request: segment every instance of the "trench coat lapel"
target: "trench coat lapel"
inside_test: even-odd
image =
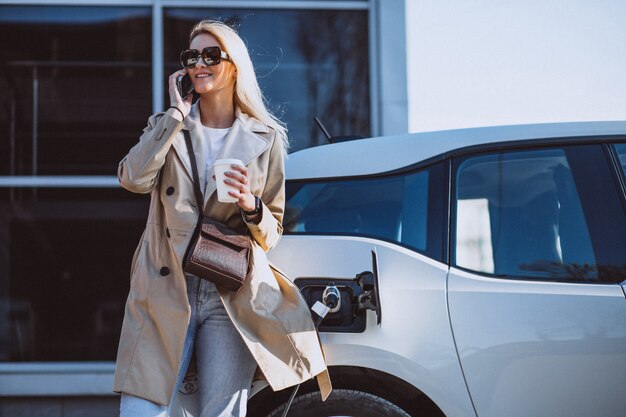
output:
[[[183,130],[189,130],[197,165],[201,189],[204,189],[205,179],[205,142],[202,133],[197,105],[197,101],[191,108],[189,115],[183,122]],[[182,131],[173,142],[173,146],[181,161],[191,181],[193,181],[193,177],[191,164],[184,138],[184,134]]]
[[[267,126],[258,120],[248,116],[237,108],[236,113],[236,118],[232,126],[225,139],[225,143],[215,159],[239,159],[247,166],[270,146],[269,140],[255,133],[267,133],[269,130]],[[213,173],[206,173],[209,177],[204,194],[204,203],[205,211],[208,201],[218,188],[216,182],[212,177]]]
[[[270,146],[269,140],[255,133],[266,133],[270,130],[266,125],[255,118],[249,116],[237,108],[235,120],[225,139],[223,147],[214,160],[227,158],[239,159],[247,166]],[[189,115],[185,119],[183,129],[189,130],[198,167],[201,189],[204,189],[204,208],[212,195],[216,192],[217,186],[215,181],[212,177],[212,173],[205,172],[205,143],[203,135],[199,109],[199,100],[192,105]],[[181,160],[189,177],[193,179],[191,164],[184,140],[182,131],[173,142],[173,147]],[[208,179],[204,187],[206,175]]]

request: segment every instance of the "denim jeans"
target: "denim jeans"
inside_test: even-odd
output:
[[[169,417],[176,395],[195,395],[198,401],[197,407],[198,413],[196,417],[245,417],[248,395],[257,364],[226,312],[214,284],[193,275],[185,275],[188,297],[191,310],[191,316],[176,384],[169,406],[163,406],[142,398],[122,393],[120,404],[120,417]]]

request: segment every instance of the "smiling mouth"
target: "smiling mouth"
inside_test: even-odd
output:
[[[201,78],[207,78],[212,76],[212,74],[197,74],[195,77],[196,79]]]

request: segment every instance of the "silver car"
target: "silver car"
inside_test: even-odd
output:
[[[302,385],[288,414],[292,416],[340,416],[555,417],[626,416],[626,299],[624,291],[626,275],[626,121],[507,126],[421,133],[335,143],[292,153],[287,160],[287,201],[282,242],[268,254],[271,261],[298,285],[311,305],[338,288],[341,302],[319,327],[335,391],[323,404],[314,383]],[[266,384],[253,386],[248,416],[280,416],[291,390],[274,393]]]

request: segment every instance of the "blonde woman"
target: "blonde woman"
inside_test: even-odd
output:
[[[245,416],[249,390],[257,366],[273,390],[283,389],[317,376],[323,398],[328,397],[331,387],[319,340],[306,305],[291,282],[267,261],[266,252],[276,245],[281,237],[285,195],[284,160],[288,143],[285,126],[266,109],[245,43],[233,29],[218,21],[204,20],[191,29],[189,48],[181,53],[182,68],[169,76],[170,109],[151,116],[139,141],[119,163],[118,176],[121,186],[133,192],[151,194],[151,201],[146,227],[135,252],[131,266],[130,289],[119,343],[113,391],[121,394],[120,417],[169,416],[174,398],[197,390],[199,417]],[[253,253],[248,280],[238,292],[229,291],[182,271],[182,260],[198,218],[200,209],[208,216],[249,233],[253,242]],[[217,200],[215,180],[211,173],[212,163],[221,158],[240,159],[246,167],[233,165],[225,180],[236,203],[222,203]],[[198,167],[201,188],[204,192],[204,207],[196,207],[190,158],[185,146],[183,130],[189,130]],[[182,98],[177,89],[177,78],[188,74],[199,98],[192,106],[191,95]]]

